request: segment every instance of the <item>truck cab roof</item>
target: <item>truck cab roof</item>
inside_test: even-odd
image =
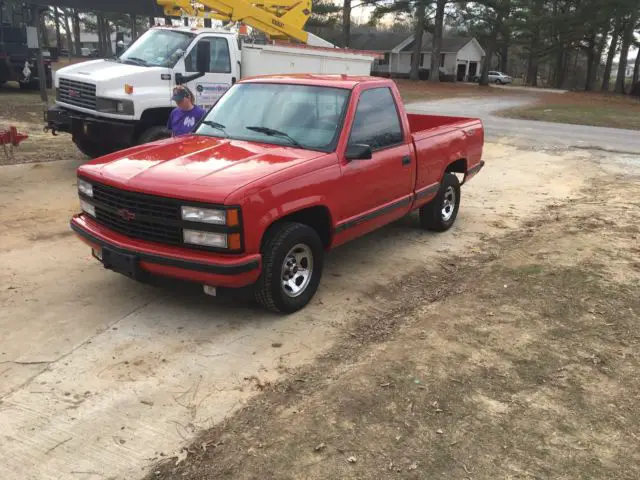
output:
[[[238,83],[270,83],[321,86],[348,89],[352,89],[361,84],[374,84],[387,85],[393,81],[381,77],[365,76],[334,75],[316,74],[287,74],[285,75],[274,75],[256,76],[242,80]]]

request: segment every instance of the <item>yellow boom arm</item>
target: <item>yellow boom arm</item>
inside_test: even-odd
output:
[[[312,11],[311,0],[199,0],[195,2],[191,0],[156,0],[167,16],[186,16],[218,19],[227,22],[240,22],[257,29],[276,39],[294,39],[304,43],[309,43],[310,34],[303,29]]]

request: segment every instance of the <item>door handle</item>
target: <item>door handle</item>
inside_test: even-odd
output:
[[[410,164],[411,162],[411,157],[408,155],[407,155],[402,158],[402,165],[405,166]]]

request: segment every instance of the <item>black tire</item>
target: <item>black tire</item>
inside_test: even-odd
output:
[[[143,132],[138,138],[137,143],[140,145],[171,137],[171,133],[166,127],[162,126],[152,126]]]
[[[112,150],[102,145],[95,142],[84,136],[77,136],[72,139],[78,149],[85,155],[90,158],[93,159],[112,153]]]
[[[423,229],[434,231],[443,232],[452,227],[456,220],[459,209],[461,194],[460,183],[456,175],[446,172],[441,183],[438,193],[434,199],[420,209],[420,222]],[[444,211],[448,204],[451,208],[446,215]],[[455,198],[450,198],[452,193]]]
[[[256,285],[255,297],[258,302],[266,309],[280,313],[292,313],[301,309],[309,303],[317,291],[322,274],[323,266],[324,249],[321,241],[315,230],[303,224],[287,222],[274,225],[267,233],[263,243],[262,251],[263,259],[262,274]],[[300,266],[307,269],[311,264],[311,271],[304,287],[296,296],[292,296],[293,292],[288,293],[283,284],[283,269],[290,253],[298,246],[305,246],[311,254],[311,263],[307,263],[305,267],[303,261]],[[291,278],[296,283],[303,275]]]
[[[496,79],[495,82],[496,85],[502,85],[502,81],[498,79]]]

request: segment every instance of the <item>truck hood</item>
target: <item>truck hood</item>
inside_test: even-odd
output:
[[[114,186],[141,192],[184,199],[214,203],[222,203],[235,190],[275,173],[324,155],[323,153],[290,147],[192,135],[136,147],[103,157],[80,167],[79,174]]]
[[[97,85],[108,83],[121,78],[126,79],[128,83],[135,83],[149,78],[155,80],[158,78],[159,72],[166,73],[169,69],[162,67],[146,67],[127,64],[109,60],[94,60],[71,65],[63,68],[57,71],[56,76],[57,79],[61,77],[79,81],[93,83]],[[121,90],[124,84],[118,86]]]

